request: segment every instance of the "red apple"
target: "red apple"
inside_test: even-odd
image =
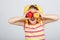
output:
[[[27,13],[26,16],[28,18],[32,18],[33,14],[31,11]]]

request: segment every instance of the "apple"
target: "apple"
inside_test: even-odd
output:
[[[33,14],[31,11],[27,13],[26,16],[28,18],[32,18]]]
[[[36,18],[40,17],[39,16],[39,14],[38,13],[34,13],[33,17],[34,16]]]

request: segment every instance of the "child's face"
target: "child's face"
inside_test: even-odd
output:
[[[37,20],[36,18],[33,18],[29,19],[29,20],[31,24],[35,24]],[[31,8],[27,11],[36,12],[39,10],[33,9],[35,8]]]

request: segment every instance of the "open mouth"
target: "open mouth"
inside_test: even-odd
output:
[[[32,18],[29,20],[29,24],[33,24],[34,25],[38,23],[36,18]]]
[[[34,18],[29,19],[33,21],[36,19]]]

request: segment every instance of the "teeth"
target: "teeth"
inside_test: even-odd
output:
[[[36,18],[31,18],[32,21],[36,20],[34,19]]]

